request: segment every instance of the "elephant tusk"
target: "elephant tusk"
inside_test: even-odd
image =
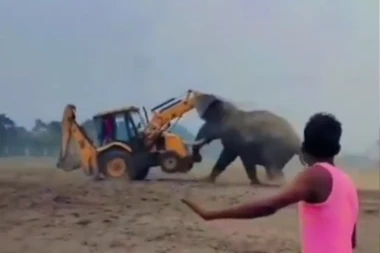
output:
[[[188,146],[194,146],[201,145],[205,143],[205,139],[200,139],[202,140],[199,140],[191,142],[184,141],[184,144]]]

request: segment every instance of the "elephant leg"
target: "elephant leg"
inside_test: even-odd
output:
[[[200,151],[203,146],[204,145],[198,145],[193,147],[192,156],[193,162],[198,163],[200,163],[202,160],[202,154],[201,156]]]
[[[99,181],[103,178],[101,177],[102,173],[98,170],[100,169],[95,168],[97,169],[94,169],[93,173],[93,177],[92,177],[94,181]]]
[[[282,179],[284,178],[284,174],[283,170],[286,165],[291,159],[293,157],[294,153],[290,151],[283,151],[280,153],[272,153],[272,160],[268,160],[264,163],[265,171],[266,169],[267,178],[269,181],[278,179]]]
[[[237,154],[234,152],[224,147],[220,155],[219,156],[217,161],[213,168],[211,173],[208,177],[208,181],[213,182],[215,182],[216,178],[237,158]]]
[[[257,173],[257,169],[255,160],[251,157],[247,155],[245,156],[241,156],[241,159],[247,175],[251,182],[251,185],[257,185],[261,184],[261,183],[258,178]]]
[[[283,168],[282,168],[278,170],[275,175],[276,175],[277,178],[284,179],[285,176],[284,175]]]
[[[267,180],[272,181],[278,179],[282,179],[284,178],[283,167],[285,166],[268,165],[269,166],[265,166],[266,173],[267,177]]]
[[[263,168],[265,168],[267,180],[270,181],[274,180],[275,176],[274,175],[274,170],[273,166],[267,165]]]

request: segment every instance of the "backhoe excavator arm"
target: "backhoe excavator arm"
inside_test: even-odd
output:
[[[97,153],[96,148],[92,141],[88,136],[84,129],[76,122],[76,106],[70,104],[65,107],[61,124],[62,124],[62,134],[60,156],[57,163],[57,167],[61,169],[66,171],[70,171],[81,167],[87,175],[91,175],[93,170],[98,168],[97,159]],[[78,149],[76,153],[80,156],[80,164],[73,164],[72,156],[73,154],[73,150],[70,150],[70,140],[74,139],[78,145],[79,151]]]
[[[198,92],[193,91],[189,90],[185,98],[181,99],[172,98],[166,101],[151,109],[153,116],[147,127],[146,131],[145,131],[149,139],[154,139],[170,127],[170,121],[181,118],[185,114],[195,108],[195,99],[198,94]]]

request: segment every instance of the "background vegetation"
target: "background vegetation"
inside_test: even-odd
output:
[[[32,129],[27,129],[23,126],[18,125],[11,117],[5,114],[0,114],[0,157],[15,156],[53,157],[58,156],[60,149],[61,129],[61,125],[60,121],[45,122],[40,119],[36,119]],[[373,146],[363,149],[363,153],[359,154],[343,154],[338,158],[340,164],[354,168],[375,168],[379,166],[379,140]],[[214,142],[203,150],[203,155],[209,160],[216,160],[222,148],[220,142]],[[179,124],[173,127],[172,131],[187,140],[192,140],[196,137],[187,128]],[[96,144],[96,132],[95,125],[90,118],[81,124],[88,133]]]

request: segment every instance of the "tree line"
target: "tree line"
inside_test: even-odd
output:
[[[36,119],[33,127],[29,130],[24,127],[17,124],[12,118],[5,114],[0,114],[0,157],[13,156],[33,156],[37,157],[46,156],[57,157],[60,151],[61,135],[61,122],[57,121],[45,122],[40,119]],[[89,136],[96,144],[97,140],[96,128],[94,123],[90,118],[81,124]],[[178,134],[186,139],[190,140],[194,139],[193,134],[189,132],[186,128],[180,125],[176,125],[172,130],[173,132]],[[374,153],[375,160],[378,160],[378,152],[380,145],[380,140],[378,140],[375,145],[372,146],[359,157],[368,159],[368,155],[371,157],[370,153]],[[205,151],[207,155],[214,158],[218,156],[221,148],[219,143],[215,143]],[[359,161],[356,155],[354,159],[348,159],[347,157],[343,160],[352,160]],[[207,150],[213,150],[210,154]]]
[[[60,153],[61,133],[61,122],[57,121],[45,122],[40,119],[36,119],[33,127],[30,131],[24,127],[19,125],[9,116],[5,114],[0,114],[0,157],[13,156],[56,156]],[[91,138],[96,137],[95,129],[95,125],[92,120],[85,120],[82,125],[83,126]]]

